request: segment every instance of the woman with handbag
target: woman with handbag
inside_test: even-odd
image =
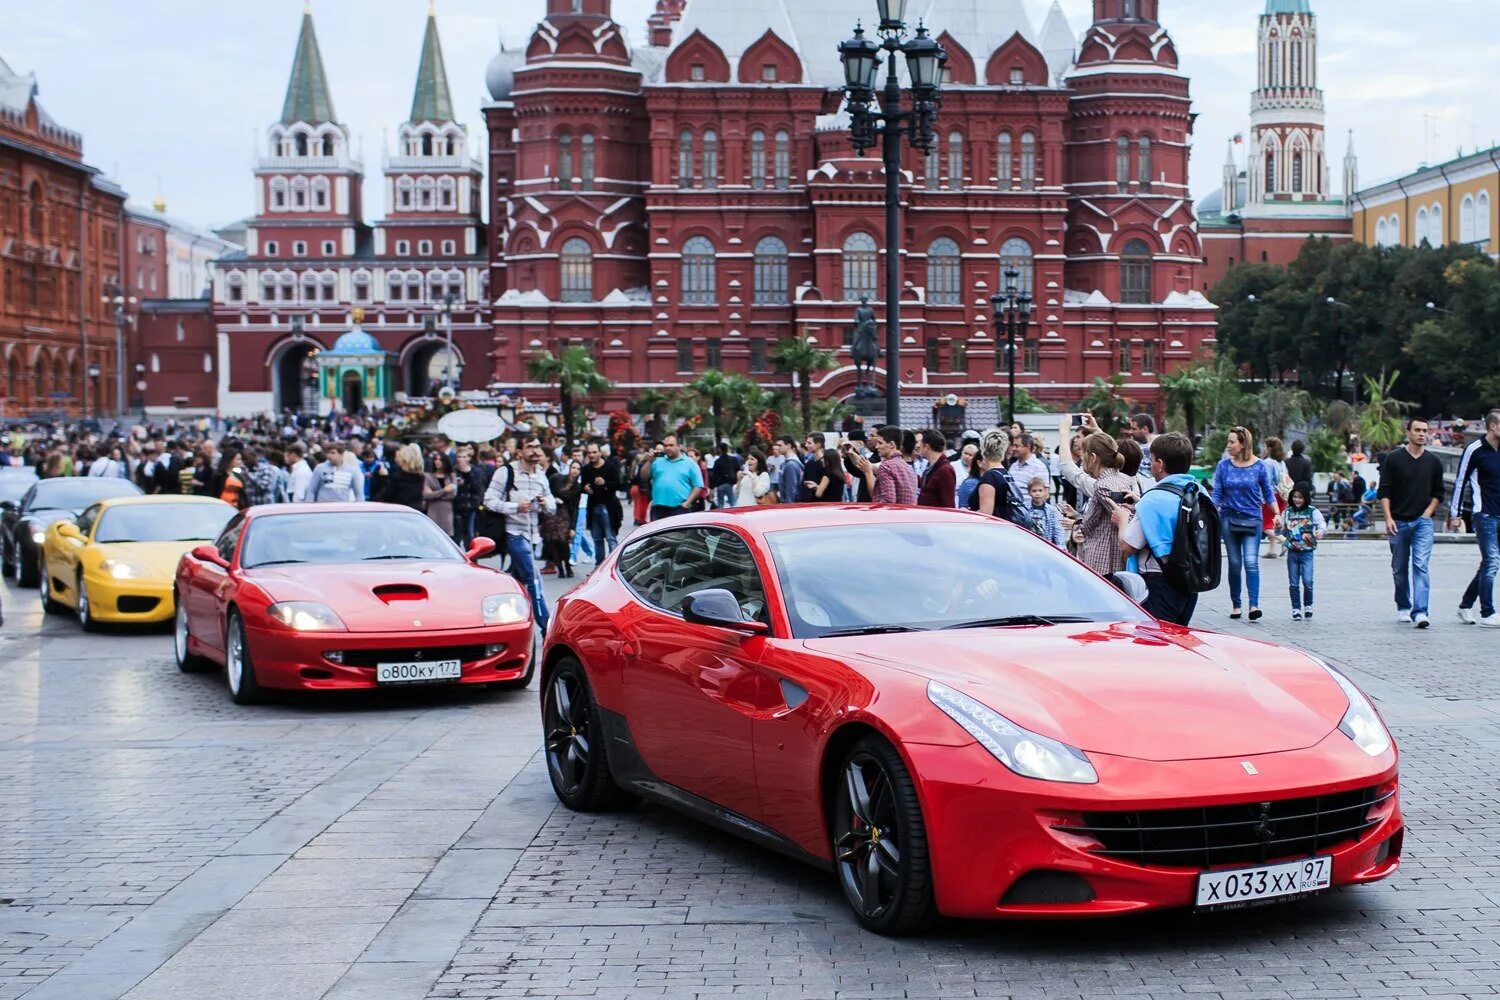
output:
[[[1263,458],[1276,494],[1276,501],[1264,508],[1262,526],[1268,541],[1266,559],[1280,558],[1283,542],[1280,534],[1273,530],[1280,513],[1286,509],[1293,482],[1288,471],[1285,448],[1280,438],[1268,437],[1265,441]]]
[[[733,506],[738,507],[771,504],[775,503],[775,497],[770,494],[770,479],[765,467],[764,455],[758,451],[751,451],[746,457],[743,465],[737,475],[734,490]]]
[[[1230,619],[1241,619],[1242,576],[1244,589],[1248,590],[1249,620],[1257,622],[1262,616],[1258,601],[1260,585],[1259,556],[1265,506],[1276,502],[1276,494],[1266,464],[1256,457],[1251,432],[1243,426],[1236,426],[1228,434],[1227,456],[1219,462],[1214,474],[1212,499],[1221,516],[1222,532],[1226,548],[1230,592],[1232,607]]]

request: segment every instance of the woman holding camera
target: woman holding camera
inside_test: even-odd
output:
[[[1061,468],[1064,479],[1073,484],[1081,496],[1090,498],[1075,529],[1079,542],[1078,558],[1100,575],[1106,576],[1125,569],[1125,558],[1120,548],[1118,529],[1113,519],[1114,510],[1121,504],[1133,504],[1138,497],[1136,480],[1122,471],[1126,460],[1115,439],[1097,430],[1082,437],[1082,468],[1065,455],[1062,459]]]

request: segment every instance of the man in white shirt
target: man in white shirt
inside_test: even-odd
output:
[[[510,574],[525,587],[532,601],[534,618],[545,635],[549,615],[535,561],[541,543],[538,512],[555,513],[558,503],[551,492],[548,478],[542,464],[545,454],[538,438],[527,438],[521,449],[521,460],[517,463],[497,468],[484,497],[483,507],[505,517],[504,549],[510,557]]]
[[[1030,433],[1023,433],[1013,440],[1014,460],[1008,468],[1007,473],[1022,495],[1026,494],[1033,478],[1050,479],[1050,474],[1046,463],[1035,455],[1036,442]]]
[[[293,441],[284,451],[284,457],[287,474],[286,492],[292,502],[303,502],[307,499],[306,495],[312,476],[312,471],[305,459],[305,448],[301,443]]]

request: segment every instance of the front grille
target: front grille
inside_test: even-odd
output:
[[[157,608],[161,601],[159,597],[125,595],[117,597],[117,609],[120,614],[134,614],[151,612]]]
[[[432,662],[457,659],[465,663],[484,659],[486,646],[482,644],[442,646],[420,646],[404,648],[354,649],[343,650],[343,664],[348,666],[373,667],[379,663],[400,662]]]
[[[1380,817],[1370,818],[1374,807],[1396,794],[1394,789],[1367,788],[1312,797],[1197,808],[1120,812],[1084,812],[1084,826],[1063,825],[1060,830],[1094,837],[1103,846],[1090,849],[1093,854],[1152,867],[1183,867],[1204,869],[1310,855],[1357,838],[1379,822]]]

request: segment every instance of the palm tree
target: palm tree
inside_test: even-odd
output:
[[[1211,382],[1217,377],[1214,369],[1205,362],[1184,367],[1174,372],[1161,376],[1160,383],[1164,391],[1168,408],[1182,411],[1188,437],[1193,438],[1197,429],[1197,415],[1199,407],[1205,403],[1212,390]]]
[[[772,396],[756,381],[748,376],[736,373],[727,375],[726,380],[730,388],[724,411],[724,435],[726,439],[735,439],[742,436],[767,408]]]
[[[713,443],[715,450],[723,437],[725,407],[733,398],[736,386],[723,372],[716,369],[708,369],[684,386],[688,400],[700,413],[704,407],[708,409],[712,426]]]
[[[652,439],[661,440],[665,417],[677,403],[676,393],[649,388],[640,391],[630,405],[632,411],[646,417],[645,426],[646,436]]]
[[[837,361],[834,352],[818,348],[805,337],[790,337],[778,341],[771,353],[772,361],[780,371],[798,376],[800,407],[804,434],[811,432],[813,424],[811,379],[813,375],[832,369]]]
[[[1402,441],[1404,433],[1403,414],[1413,408],[1414,404],[1394,398],[1391,394],[1400,375],[1399,371],[1392,372],[1388,377],[1383,369],[1379,377],[1364,376],[1368,400],[1360,412],[1358,422],[1361,443],[1368,448],[1381,450],[1393,447]]]
[[[1262,437],[1284,437],[1288,424],[1303,420],[1314,411],[1312,396],[1304,390],[1266,383],[1257,393],[1246,396],[1245,408],[1249,423],[1256,426]]]
[[[612,387],[612,382],[597,372],[594,360],[586,348],[580,345],[573,345],[564,348],[558,356],[547,350],[529,360],[527,368],[529,378],[535,382],[553,383],[557,386],[563,416],[566,445],[571,447],[575,439],[574,429],[576,416],[574,408],[575,401],[602,393]]]
[[[1093,390],[1080,402],[1081,408],[1093,414],[1098,427],[1112,434],[1118,432],[1134,407],[1133,400],[1124,394],[1124,375],[1116,374],[1107,379],[1095,377]]]

